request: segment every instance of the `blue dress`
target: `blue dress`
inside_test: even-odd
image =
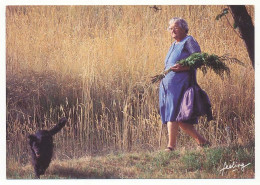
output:
[[[182,72],[175,72],[171,71],[162,79],[160,83],[159,94],[159,101],[160,113],[161,119],[163,124],[165,124],[169,121],[173,122],[175,121],[180,109],[180,104],[185,90],[189,87],[190,83],[190,74],[188,71]],[[165,62],[165,66],[164,71],[175,65],[177,61],[186,58],[192,54],[192,53],[201,52],[200,47],[196,41],[192,36],[187,36],[178,43],[174,42],[170,48],[166,57]]]

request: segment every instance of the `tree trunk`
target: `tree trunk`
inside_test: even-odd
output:
[[[254,43],[254,27],[251,16],[248,13],[245,6],[243,5],[231,5],[228,7],[230,7],[235,23],[238,27],[242,38],[244,41],[245,42],[248,53],[253,66],[253,68],[255,64]]]

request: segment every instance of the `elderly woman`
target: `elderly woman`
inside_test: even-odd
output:
[[[197,124],[199,119],[195,119],[184,122],[177,122],[176,118],[180,109],[180,104],[185,90],[189,87],[190,83],[190,76],[189,67],[184,67],[179,64],[176,64],[176,62],[189,56],[193,53],[201,52],[200,47],[196,41],[192,36],[188,35],[188,26],[185,20],[181,18],[174,18],[169,21],[169,26],[168,30],[170,31],[171,35],[175,40],[169,50],[165,60],[165,70],[170,68],[173,70],[167,74],[160,84],[159,98],[160,110],[161,119],[163,124],[167,124],[168,132],[168,145],[166,151],[171,151],[176,148],[176,144],[178,129],[180,127],[189,135],[195,139],[199,146],[204,146],[210,144],[206,139],[201,136],[195,129],[193,124]]]

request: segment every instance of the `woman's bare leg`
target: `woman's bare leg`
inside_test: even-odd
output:
[[[167,122],[168,134],[168,147],[173,148],[171,149],[175,149],[177,141],[177,139],[179,124],[176,122]]]
[[[179,126],[189,135],[194,138],[199,145],[202,145],[208,143],[208,141],[202,136],[198,133],[192,124],[185,123],[179,122]]]

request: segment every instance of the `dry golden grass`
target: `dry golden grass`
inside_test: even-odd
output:
[[[199,131],[215,145],[224,144],[229,140],[235,143],[243,144],[254,139],[254,71],[251,66],[243,41],[235,35],[225,20],[216,21],[215,17],[225,6],[160,6],[162,10],[155,12],[148,6],[8,6],[6,10],[6,23],[7,105],[7,158],[25,164],[28,160],[27,134],[34,132],[38,129],[47,129],[56,124],[59,117],[66,116],[70,121],[63,130],[55,136],[56,156],[66,159],[109,150],[157,150],[159,145],[159,129],[161,124],[158,112],[158,86],[150,84],[150,77],[162,71],[164,64],[164,59],[172,40],[166,29],[168,25],[168,20],[174,16],[179,16],[186,19],[190,28],[190,33],[200,44],[202,51],[219,55],[229,53],[245,63],[247,67],[243,67],[235,65],[230,66],[231,70],[231,78],[222,80],[210,72],[205,77],[199,71],[198,76],[199,85],[208,93],[212,103],[215,120],[208,124],[202,117],[198,126]],[[180,132],[178,146],[190,145],[190,138]],[[249,13],[254,17],[254,6],[248,6]],[[227,133],[226,127],[230,127],[230,138]],[[164,133],[162,147],[166,142]]]

